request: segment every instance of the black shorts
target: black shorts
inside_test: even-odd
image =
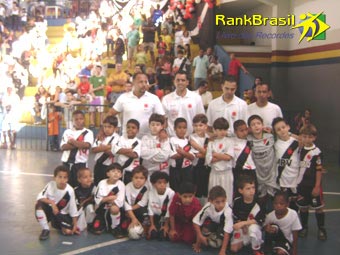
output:
[[[266,240],[266,243],[268,243],[272,244],[273,251],[275,251],[277,249],[278,249],[285,252],[285,254],[289,255],[291,251],[292,247],[291,243],[287,240],[280,228],[275,224],[270,225],[273,226],[271,227],[276,226],[277,228],[277,232],[272,234],[266,232],[265,236]]]
[[[68,214],[61,214],[60,212],[56,215],[53,214],[52,207],[44,203],[41,203],[42,210],[44,211],[47,218],[48,222],[51,222],[52,227],[58,229],[64,228],[69,229],[73,229],[73,222],[72,217]]]
[[[287,193],[287,195],[290,201],[294,201],[296,200],[298,195],[296,191],[291,188],[281,187],[281,191],[282,191],[286,193]]]
[[[312,189],[314,188],[300,187],[298,189],[298,197],[296,203],[299,208],[308,208],[310,207],[314,209],[319,209],[324,207],[323,192],[321,187],[320,190],[320,194],[317,196],[312,196]]]

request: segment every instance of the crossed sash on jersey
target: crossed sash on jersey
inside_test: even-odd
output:
[[[279,185],[280,183],[280,179],[284,169],[286,166],[287,159],[288,160],[290,160],[295,151],[298,147],[298,141],[294,140],[284,153],[279,160],[280,160],[280,163],[278,165],[278,173],[277,180],[276,180]]]
[[[208,189],[209,177],[211,169],[212,168],[206,165],[205,164],[205,158],[199,158],[197,164],[193,168],[193,182],[196,186],[196,197],[203,197],[201,196],[207,197],[208,195]],[[209,138],[206,138],[204,142],[204,148],[206,149],[209,142]]]
[[[156,228],[160,230],[163,226],[165,222],[165,217],[168,209],[168,205],[170,201],[169,196],[170,195],[167,195],[163,202],[161,209],[161,214],[159,215],[154,215],[154,221]]]
[[[202,233],[204,236],[208,236],[212,233],[216,233],[217,238],[222,239],[223,241],[224,235],[224,230],[225,218],[224,211],[221,215],[218,223],[214,222],[210,217],[207,217],[204,221],[202,225]],[[199,217],[200,221],[203,216],[205,212],[209,207],[206,207],[205,210],[203,210]]]

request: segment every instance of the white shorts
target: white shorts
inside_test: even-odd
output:
[[[212,187],[217,186],[217,185],[222,186],[225,190],[226,191],[228,204],[231,206],[233,203],[233,182],[234,180],[232,170],[218,171],[217,171],[212,168],[210,174],[209,179],[208,190],[210,191]]]
[[[18,126],[19,122],[16,115],[14,114],[10,112],[11,113],[5,113],[4,118],[2,122],[2,130],[3,132],[12,131],[16,131],[18,130]]]
[[[262,242],[262,234],[260,226],[257,224],[251,224],[245,231],[242,229],[238,230],[234,230],[231,240],[231,245],[243,242],[244,247],[245,246],[251,243],[252,247],[254,250],[258,250],[261,246]]]

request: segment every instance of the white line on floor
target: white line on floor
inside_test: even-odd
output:
[[[23,175],[38,176],[42,176],[53,177],[53,175],[51,174],[45,174],[35,173],[31,173],[16,171],[7,171],[3,170],[5,171],[0,171],[0,173],[15,175]]]
[[[338,192],[323,192],[323,194],[330,195],[340,195],[340,193]]]
[[[97,244],[82,248],[72,251],[61,254],[59,255],[72,255],[87,252],[96,249],[115,244],[127,241],[129,239],[127,238],[121,238],[123,239],[118,239],[102,243]]]
[[[324,212],[340,212],[340,208],[336,209],[323,209]],[[308,212],[313,213],[315,212],[315,210],[311,210]]]

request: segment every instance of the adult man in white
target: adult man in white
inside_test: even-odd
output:
[[[237,87],[237,82],[235,77],[228,75],[223,82],[221,86],[222,90],[222,96],[217,98],[210,102],[207,109],[208,125],[211,129],[215,120],[220,117],[224,117],[229,122],[228,136],[234,136],[234,132],[233,125],[235,121],[241,119],[247,122],[247,106],[246,102],[235,95]]]
[[[136,73],[133,78],[133,90],[129,92],[122,94],[117,100],[113,107],[109,112],[109,115],[115,115],[122,112],[122,127],[123,134],[125,134],[127,121],[130,119],[135,119],[139,121],[140,125],[139,133],[138,134],[138,138],[142,138],[142,136],[149,133],[149,125],[148,121],[152,113],[156,113],[164,116],[164,111],[161,103],[157,96],[147,92],[148,84],[147,76],[142,73]]]
[[[268,84],[264,83],[262,84],[258,84],[255,88],[255,92],[256,102],[253,103],[247,106],[247,116],[249,117],[252,115],[259,115],[263,120],[264,127],[265,131],[270,133],[271,132],[272,122],[274,118],[279,117],[283,117],[281,109],[279,106],[268,101],[268,99],[270,95],[270,88]]]
[[[187,123],[187,134],[191,134],[193,131],[192,124],[192,120],[195,115],[200,113],[204,113],[204,109],[201,97],[196,93],[188,90],[187,87],[189,85],[189,81],[187,75],[184,71],[179,71],[175,76],[174,84],[176,88],[175,91],[163,97],[162,104],[164,109],[168,127],[167,126],[168,136],[175,136],[174,127],[174,123],[177,118],[182,117],[186,119]]]

